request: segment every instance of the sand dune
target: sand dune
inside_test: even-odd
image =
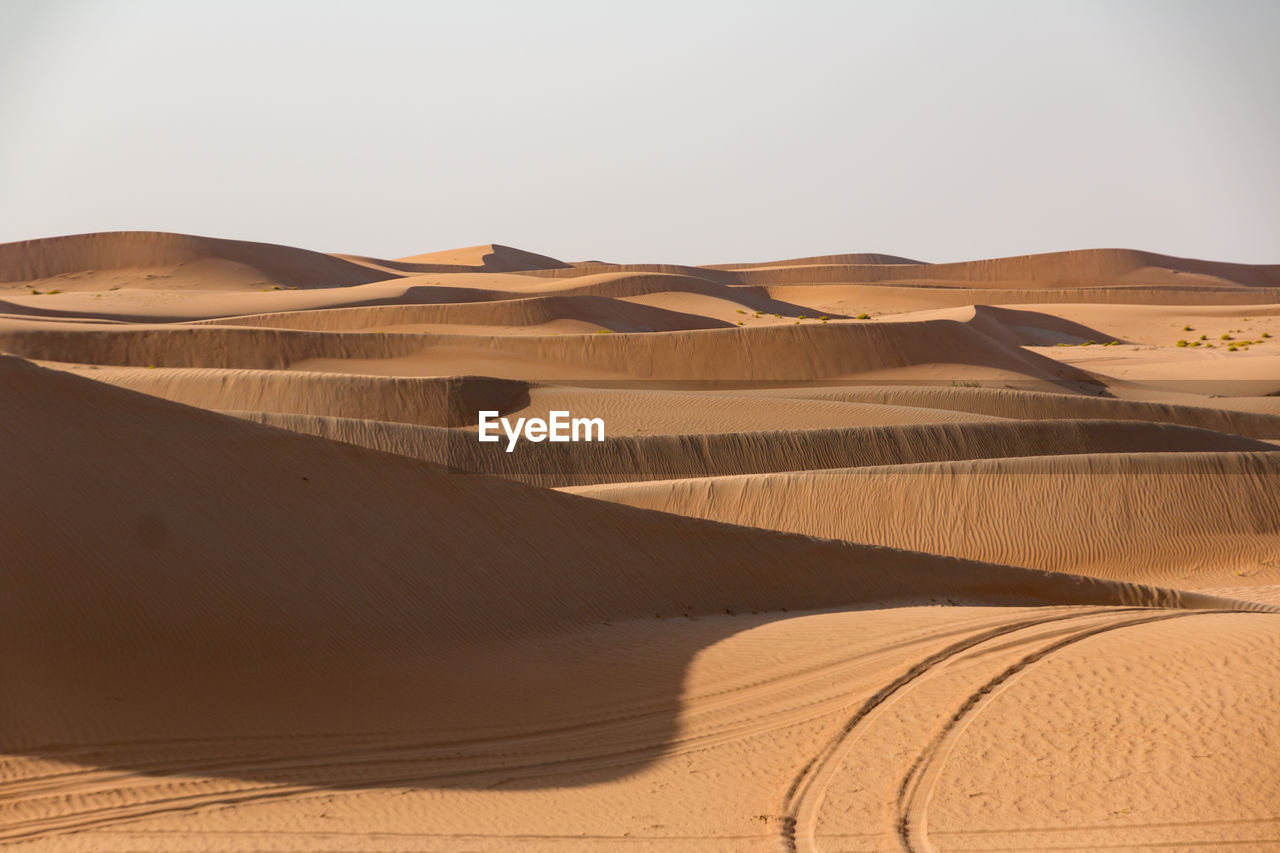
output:
[[[980,588],[990,583],[983,573],[1007,574],[1011,603],[1063,595],[1062,602],[1129,604],[1158,600],[1153,591],[984,565],[965,568],[957,561],[739,529],[613,506],[487,477],[450,475],[440,467],[260,426],[7,358],[1,360],[6,397],[20,404],[4,422],[6,442],[30,470],[11,470],[7,540],[15,545],[9,582],[53,606],[71,606],[70,593],[52,580],[73,566],[98,566],[101,573],[81,578],[107,597],[94,605],[88,588],[75,592],[76,600],[99,611],[92,621],[119,620],[150,603],[124,600],[139,592],[134,582],[106,589],[136,572],[159,584],[158,570],[174,551],[199,547],[221,558],[199,558],[207,573],[200,581],[187,574],[172,575],[163,583],[215,595],[199,618],[249,619],[256,604],[241,599],[234,616],[217,584],[264,584],[262,607],[271,609],[269,631],[286,636],[318,615],[309,609],[388,608],[378,619],[453,640],[470,635],[545,630],[563,622],[649,616],[666,601],[669,612],[683,613],[690,601],[705,600],[693,609],[719,613],[725,604],[748,610],[809,606],[852,602],[850,596],[929,597],[938,582],[965,584],[964,571],[976,573]],[[559,539],[556,524],[598,528],[607,539],[625,527],[650,544],[629,550],[646,579],[644,596],[598,578],[587,584],[533,570],[527,559],[519,561],[520,586],[545,585],[548,612],[534,612],[511,587],[491,598],[470,584],[493,585],[496,555],[478,554],[468,536],[491,514],[500,507],[504,525],[528,522],[581,554],[587,571],[594,562],[589,541]],[[410,530],[432,542],[431,559],[446,564],[462,599],[451,605],[435,599],[431,624],[415,609],[424,603],[381,599],[393,590],[446,581],[444,574],[414,574],[419,559],[403,540]],[[676,554],[689,549],[686,535],[728,550],[720,578],[701,565],[698,596],[681,576]],[[90,476],[134,498],[87,512],[96,495],[69,486]],[[789,572],[768,581],[776,561],[802,551],[813,552],[811,585]],[[360,564],[369,582],[357,598],[325,599],[324,585],[342,582]],[[125,538],[134,561],[124,566],[96,550],[90,526],[109,539]],[[77,518],[83,535],[54,542],[41,531],[59,520],[49,511],[58,495],[58,513]],[[460,626],[464,601],[484,602],[495,623]],[[357,517],[370,531],[404,524],[397,536],[349,538],[345,530]],[[290,577],[317,587],[302,600],[275,597]],[[309,540],[296,540],[280,516],[303,509]],[[387,503],[388,480],[398,478],[413,499]],[[883,559],[893,570],[849,572],[851,564]],[[284,575],[268,578],[250,566],[278,564]],[[228,553],[255,539],[254,556]],[[240,529],[229,542],[215,531],[233,524]],[[319,512],[331,516],[334,527],[315,523]],[[676,571],[665,593],[657,578]],[[148,482],[146,488],[122,489],[129,481]],[[201,641],[190,625],[181,631],[193,641]],[[627,586],[627,572],[615,572],[616,583]],[[34,624],[36,613],[28,612],[17,621]]]
[[[738,266],[722,265],[703,268],[650,264],[579,264],[568,269],[537,270],[536,275],[559,277],[615,271],[697,273],[701,268],[713,280],[724,283],[770,285],[822,283],[902,283],[1013,288],[1101,288],[1157,285],[1195,288],[1280,287],[1280,265],[1255,265],[1220,263],[1124,249],[1094,249],[942,264],[927,264],[875,257],[876,263],[850,262],[841,256]]]
[[[1269,439],[1280,435],[1280,419],[1265,406],[1257,405],[1256,411],[1231,408],[1244,404],[1241,397],[1220,402],[1201,397],[1198,405],[1183,405],[1005,388],[872,385],[767,390],[767,395],[949,410],[1012,419],[1084,419],[1137,420],[1185,425],[1261,439]]]
[[[494,244],[486,244],[477,246],[418,255],[398,259],[397,263],[411,265],[415,267],[422,265],[449,265],[478,270],[506,272],[540,269],[551,269],[568,268],[568,264],[550,257],[506,246]]]
[[[851,376],[935,364],[940,378],[1001,377],[1038,380],[1049,386],[1071,382],[1094,384],[1087,374],[1026,350],[993,339],[967,324],[948,320],[895,324],[820,324],[626,335],[505,336],[418,334],[327,333],[222,326],[80,329],[60,329],[46,325],[0,324],[0,349],[30,358],[98,364],[280,369],[286,367],[366,373],[424,375],[452,373],[457,353],[488,358],[481,372],[510,378],[541,379],[551,365],[590,378],[601,374],[676,381],[757,381],[798,382]],[[791,353],[786,360],[770,355],[781,348]]]
[[[980,423],[951,422],[894,426],[728,433],[608,436],[602,441],[578,444],[522,443],[507,453],[503,444],[478,444],[474,433],[376,421],[257,412],[237,412],[241,416],[283,428],[441,464],[462,472],[479,472],[547,487],[900,464],[957,459],[992,458],[1089,453],[1232,451],[1266,451],[1274,448],[1268,443],[1193,428],[1141,422],[1073,421],[999,421]]]
[[[1210,262],[1121,249],[1098,249],[942,264],[841,265],[784,266],[742,271],[736,274],[738,284],[790,284],[810,282],[904,282],[940,284],[953,283],[975,286],[1066,287],[1119,287],[1139,285],[1185,285],[1203,288],[1280,287],[1280,265],[1261,266]]]
[[[23,700],[5,729],[8,751],[38,752],[74,737],[93,719],[99,738],[193,734],[248,734],[229,708],[196,708],[194,717],[155,707],[98,718],[95,711],[110,708],[104,660],[167,688],[189,688],[193,677],[218,682],[255,656],[302,666],[335,653],[346,660],[429,648],[432,643],[456,649],[619,619],[821,607],[943,597],[1011,603],[1224,605],[1221,601],[1085,579],[719,525],[543,491],[487,477],[450,475],[439,467],[266,428],[4,358],[2,378],[6,397],[18,403],[2,427],[15,461],[5,482],[4,647]],[[306,712],[313,725],[339,723],[344,707],[317,705]],[[292,706],[289,718],[248,718],[247,730],[301,725]],[[261,701],[284,711],[290,696],[266,697]],[[58,716],[35,713],[50,701],[65,708]],[[524,531],[518,538],[494,537],[493,527]],[[381,723],[421,709],[389,709]],[[76,536],[59,535],[67,519],[74,520]],[[599,572],[600,554],[609,554],[609,572]]]
[[[662,511],[744,525],[1051,570],[1138,581],[1197,586],[1239,583],[1244,576],[1268,583],[1280,578],[1280,453],[1153,453],[1149,452],[974,460],[585,487],[575,493]]]
[[[590,295],[568,295],[505,300],[419,305],[392,305],[262,314],[212,320],[207,323],[316,331],[360,331],[370,329],[386,331],[421,331],[428,327],[442,331],[452,326],[525,327],[544,327],[558,321],[574,321],[582,324],[588,333],[601,329],[623,332],[673,331],[730,326],[729,322]]]
[[[479,410],[516,411],[529,401],[528,383],[484,377],[385,377],[262,370],[191,368],[101,368],[52,364],[48,366],[73,370],[83,377],[185,404],[210,409],[238,409],[318,415],[451,427],[475,424]]]
[[[125,282],[134,287],[147,283],[164,288],[182,286],[224,289],[229,287],[273,285],[307,287],[334,287],[360,285],[388,277],[334,256],[278,245],[149,232],[112,232],[40,239],[0,245],[0,282],[39,282],[56,279],[58,286],[68,290]]]
[[[579,388],[560,386],[544,386],[531,389],[527,406],[510,411],[510,416],[548,418],[551,411],[589,411],[606,420],[609,435],[688,434],[830,429],[858,426],[881,426],[998,420],[993,416],[946,410],[806,398],[786,395],[787,389],[779,389],[779,393],[725,392],[719,394],[646,390],[642,388]]]
[[[387,259],[169,234],[119,233],[0,245],[0,483],[0,843],[61,853],[211,850],[742,853],[897,850],[1273,849],[1280,845],[1280,696],[1280,412],[1273,391],[1280,267],[1224,264],[1124,250],[1095,250],[937,265],[869,252],[717,266],[571,262],[495,244]],[[479,444],[475,429],[480,409],[533,419],[560,410],[606,422],[603,442]]]
[[[709,269],[730,270],[738,270],[792,266],[841,265],[871,265],[904,264],[921,265],[922,262],[897,256],[878,253],[848,253],[832,255],[803,257],[786,260],[715,265],[709,265]]]
[[[853,316],[867,312],[873,317],[940,308],[956,308],[982,304],[1007,306],[1034,305],[1039,310],[1058,311],[1060,306],[1075,305],[1092,306],[1095,313],[1107,316],[1117,308],[1133,306],[1139,309],[1156,306],[1202,306],[1207,298],[1205,289],[1196,287],[1140,286],[1109,288],[1015,289],[889,284],[800,284],[760,286],[775,299],[803,304],[820,313],[837,313]],[[1252,306],[1280,304],[1280,288],[1241,288],[1230,290],[1214,290],[1212,299],[1218,306],[1227,308],[1239,316]]]

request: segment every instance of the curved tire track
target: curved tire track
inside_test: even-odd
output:
[[[1021,620],[970,635],[919,661],[867,699],[815,756],[799,771],[786,793],[782,810],[782,840],[784,849],[790,853],[816,853],[819,849],[816,839],[816,828],[818,812],[825,797],[826,788],[860,734],[860,729],[869,717],[911,684],[962,653],[991,640],[1010,634],[1059,622],[1102,616],[1141,612],[1149,612],[1149,608],[1135,607],[1094,609]]]
[[[1059,651],[1083,640],[1116,630],[1173,619],[1203,615],[1248,612],[1225,610],[1184,611],[1126,620],[1078,632],[1050,643],[1026,655],[977,689],[948,720],[913,764],[900,784],[897,805],[897,834],[902,848],[909,853],[936,853],[927,834],[927,807],[946,758],[961,733],[980,711],[994,692],[1030,667]]]

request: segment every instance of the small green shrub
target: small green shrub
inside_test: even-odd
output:
[[[1181,339],[1176,342],[1176,346],[1181,348],[1182,347],[1186,347],[1189,345],[1187,340]]]
[[[856,319],[863,320],[870,319],[870,315],[866,313],[862,313],[857,315]]]

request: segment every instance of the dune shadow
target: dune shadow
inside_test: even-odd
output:
[[[60,713],[43,722],[19,717],[8,720],[8,728],[43,733],[43,742],[8,746],[5,752],[34,756],[94,773],[122,772],[174,782],[204,776],[237,781],[236,787],[216,794],[219,803],[289,797],[302,789],[457,788],[478,790],[576,787],[626,777],[709,734],[683,730],[688,669],[700,652],[734,635],[784,620],[813,616],[813,612],[735,613],[617,621],[490,646],[386,645],[372,636],[352,636],[323,649],[258,650],[256,658],[226,656],[215,669],[209,660],[140,680],[138,664],[101,657],[83,659],[83,667],[42,686],[44,696],[23,696],[17,707],[55,701]],[[940,591],[938,599],[876,604],[877,608],[956,602]],[[961,628],[916,637],[922,647]],[[1205,606],[1203,602],[1169,599],[1166,606]],[[996,600],[994,605],[1029,604],[1034,601]]]

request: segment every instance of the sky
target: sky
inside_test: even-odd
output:
[[[158,229],[392,258],[494,241],[569,260],[700,264],[875,251],[938,262],[1093,247],[1124,247],[1227,261],[1280,264],[1280,2],[1164,0],[887,0],[868,2],[431,2],[0,0],[0,242],[93,231]]]

